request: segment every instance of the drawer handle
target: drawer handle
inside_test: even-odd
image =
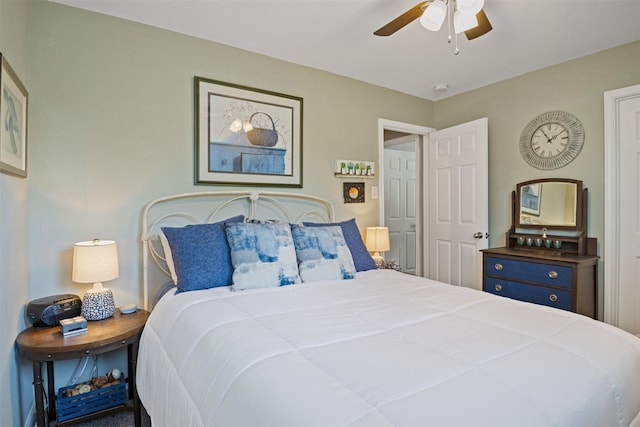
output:
[[[552,302],[557,302],[558,298],[556,294],[550,294],[549,296],[549,300]]]
[[[548,277],[552,279],[556,279],[558,277],[558,273],[555,271],[551,271],[548,273]]]
[[[502,285],[500,284],[496,284],[495,286],[495,290],[498,292],[500,292],[502,289]]]
[[[502,271],[503,269],[503,265],[499,263],[496,263],[494,266],[495,270]]]

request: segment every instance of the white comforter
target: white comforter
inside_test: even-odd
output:
[[[361,273],[352,281],[320,282],[276,288],[231,292],[228,287],[164,296],[153,311],[143,333],[138,362],[138,390],[155,426],[178,426],[454,426],[566,426],[587,427],[640,426],[640,339],[616,328],[573,313],[516,301],[387,270]]]

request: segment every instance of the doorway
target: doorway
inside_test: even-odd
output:
[[[422,136],[416,135],[405,135],[391,139],[395,132],[385,136],[384,147],[384,177],[385,181],[384,206],[384,224],[389,228],[390,244],[390,250],[387,254],[387,260],[394,260],[398,264],[400,271],[410,274],[417,274],[417,230],[419,183],[417,178],[418,152]]]
[[[422,180],[422,145],[428,134],[435,129],[416,125],[383,119],[379,119],[378,124],[379,182],[380,190],[379,216],[381,225],[390,227],[391,250],[386,255],[387,260],[394,260],[404,265],[403,271],[421,276],[423,276],[423,259],[422,242],[424,238],[422,220],[423,193],[421,184]],[[415,184],[413,190],[414,196],[413,200],[414,206],[409,208],[409,212],[415,211],[415,222],[410,220],[401,226],[404,234],[404,240],[401,240],[401,235],[395,232],[396,225],[389,218],[395,215],[387,205],[389,197],[386,197],[390,189],[387,180],[384,167],[387,163],[385,145],[399,145],[414,140],[413,154],[405,148],[407,156],[415,156],[414,166]],[[389,144],[384,143],[390,140]]]

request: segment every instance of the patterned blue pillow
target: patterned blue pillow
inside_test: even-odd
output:
[[[292,225],[291,229],[296,251],[300,276],[303,282],[326,280],[341,280],[354,278],[356,272],[350,251],[344,239],[341,227],[337,226],[317,227],[307,227]]]
[[[170,247],[177,278],[177,293],[223,286],[232,285],[232,269],[229,247],[225,232],[225,222],[240,223],[244,220],[244,216],[240,215],[217,223],[189,225],[180,228],[166,227],[162,228]]]
[[[355,220],[355,218],[343,222],[326,224],[328,223],[313,223],[303,222],[304,226],[317,227],[321,227],[337,225],[341,227],[343,232],[344,238],[351,253],[355,267],[357,272],[370,270],[378,268],[367,250]]]
[[[285,223],[227,223],[225,228],[231,254],[231,261],[234,269],[232,277],[233,283],[232,290],[282,286],[300,283],[295,249],[289,224]]]

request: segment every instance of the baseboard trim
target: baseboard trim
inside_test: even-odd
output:
[[[24,425],[24,427],[35,427],[36,425],[35,409],[35,405],[33,404],[32,404],[28,412]]]

